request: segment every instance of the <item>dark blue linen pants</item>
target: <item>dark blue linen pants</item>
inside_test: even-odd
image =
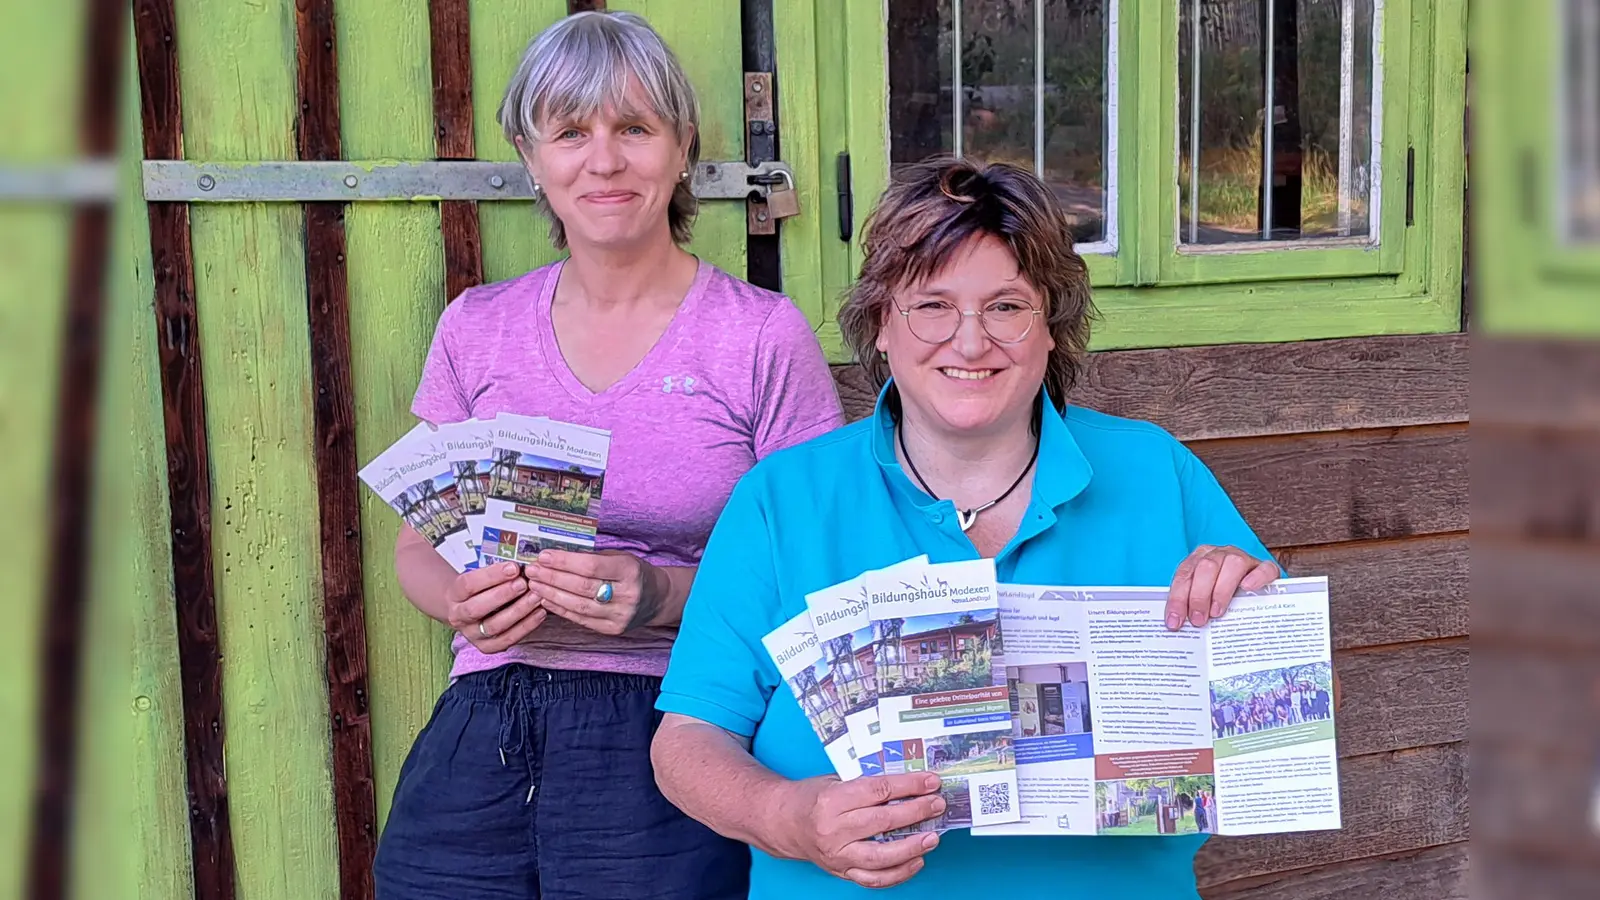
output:
[[[742,900],[748,893],[749,848],[720,836],[673,807],[657,789],[649,759],[649,744],[662,715],[653,708],[661,685],[657,677],[508,666],[459,678],[442,696],[404,764],[378,850],[375,871],[377,900]]]

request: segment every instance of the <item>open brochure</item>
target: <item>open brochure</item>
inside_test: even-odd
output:
[[[1167,630],[1164,623],[1167,588],[1002,586],[1000,612],[1013,712],[1022,820],[1013,824],[973,828],[975,834],[1104,835],[1255,834],[1340,828],[1340,809],[1333,711],[1328,589],[1326,578],[1284,579],[1233,600],[1227,615],[1200,629]]]
[[[992,561],[931,564],[921,557],[808,594],[806,610],[763,639],[840,778],[934,770],[942,776],[947,813],[906,831],[970,827],[978,835],[1240,835],[1337,829],[1341,824],[1333,703],[1328,581],[1324,578],[1283,579],[1233,599],[1228,614],[1200,629],[1167,630],[1164,621],[1168,588],[996,585]]]

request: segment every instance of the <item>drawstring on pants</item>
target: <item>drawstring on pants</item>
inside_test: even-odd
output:
[[[529,734],[530,711],[528,705],[526,686],[521,672],[512,668],[504,684],[505,695],[501,712],[501,725],[497,743],[501,766],[509,765],[508,755],[524,754],[530,785],[524,803],[530,804],[537,787],[534,771],[532,741]]]

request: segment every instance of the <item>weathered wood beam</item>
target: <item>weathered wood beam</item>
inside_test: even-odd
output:
[[[1474,428],[1473,466],[1478,475],[1473,484],[1474,523],[1478,532],[1505,537],[1526,537],[1600,545],[1600,430],[1539,429],[1485,425]]]
[[[152,203],[148,205],[156,324],[167,462],[173,580],[182,693],[195,900],[231,900],[236,894],[236,863],[230,820],[224,754],[225,726],[211,531],[211,483],[189,211],[185,204]],[[182,159],[182,116],[174,0],[133,0],[145,158]]]
[[[314,430],[313,452],[317,483],[325,649],[330,727],[332,780],[341,900],[366,900],[374,895],[372,871],[377,839],[368,674],[352,374],[344,204],[305,203],[304,239]],[[342,158],[340,106],[334,2],[330,0],[297,0],[295,6],[298,114],[297,151],[302,160],[336,160]]]
[[[1468,439],[1465,425],[1443,425],[1324,434],[1196,442],[1190,447],[1211,468],[1244,517],[1268,547],[1300,546],[1464,531],[1468,529]]]
[[[1338,710],[1338,741],[1340,756],[1349,757],[1464,741],[1469,735],[1468,671],[1472,656],[1466,638],[1440,640],[1334,653],[1334,668],[1341,681],[1341,704]]]
[[[64,337],[56,382],[58,388],[47,516],[49,559],[46,570],[47,615],[42,616],[36,770],[26,874],[28,897],[53,900],[67,895],[72,805],[77,769],[88,568],[83,564],[85,536],[93,532],[89,522],[100,405],[102,344],[112,207],[107,201],[81,205],[75,212],[70,235]],[[116,102],[124,69],[125,5],[117,0],[93,0],[88,11],[84,58],[86,66],[79,113],[79,149],[86,159],[106,159],[116,154],[118,116]]]
[[[442,160],[473,160],[476,156],[473,117],[469,0],[430,0],[429,4],[434,113],[437,157]],[[482,284],[484,279],[481,229],[477,205],[472,201],[441,201],[439,205],[445,267],[445,303],[451,302],[467,289]]]
[[[1484,900],[1503,900],[1510,897],[1519,900],[1572,900],[1576,898],[1600,896],[1600,854],[1595,854],[1592,843],[1586,847],[1547,847],[1477,841],[1472,853],[1472,874],[1476,889],[1472,896]]]
[[[1444,334],[1105,352],[1090,354],[1086,371],[1070,400],[1074,403],[1116,415],[1153,421],[1185,441],[1468,421],[1468,337],[1460,334]],[[855,366],[835,366],[835,378],[850,419],[868,415],[876,398]]]
[[[1416,852],[1347,861],[1295,872],[1280,873],[1216,885],[1200,892],[1206,900],[1349,900],[1353,898],[1381,898],[1385,900],[1438,900],[1467,897],[1468,843],[1459,842]]]
[[[1580,543],[1479,536],[1473,537],[1472,614],[1476,633],[1487,641],[1512,643],[1520,646],[1588,652],[1600,658],[1600,618],[1595,615],[1596,585],[1600,585],[1600,545]]]
[[[1479,713],[1473,724],[1473,736],[1479,747],[1494,744],[1523,749],[1543,749],[1593,758],[1594,749],[1600,748],[1600,717],[1593,712],[1600,703],[1600,654],[1589,648],[1573,649],[1557,645],[1505,644],[1490,640],[1483,641],[1474,656],[1472,672]]]
[[[1276,555],[1290,575],[1327,575],[1330,580],[1332,607],[1332,640],[1336,650],[1463,636],[1469,633],[1469,539],[1465,532],[1396,540],[1346,543],[1280,550]]]
[[[1474,803],[1481,812],[1475,823],[1474,843],[1478,846],[1544,854],[1554,858],[1595,860],[1594,837],[1587,820],[1594,789],[1594,745],[1539,748],[1509,745],[1496,741],[1475,742],[1472,755]],[[1520,705],[1495,707],[1498,715],[1514,718],[1520,714]],[[1527,743],[1518,737],[1517,744]]]
[[[1196,858],[1195,871],[1202,891],[1230,882],[1281,872],[1305,869],[1387,854],[1412,852],[1465,840],[1468,835],[1467,747],[1463,742],[1341,760],[1340,773],[1343,827],[1337,831],[1300,833],[1242,838],[1215,837],[1207,841]]]
[[[1473,414],[1477,421],[1505,425],[1537,426],[1600,431],[1600,345],[1589,340],[1477,338],[1471,350]]]

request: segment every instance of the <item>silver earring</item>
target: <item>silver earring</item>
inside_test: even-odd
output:
[[[686,170],[680,173],[680,180],[686,181],[690,178],[690,173]]]
[[[542,191],[542,187],[536,182],[533,182],[532,189],[533,195],[536,200]]]

